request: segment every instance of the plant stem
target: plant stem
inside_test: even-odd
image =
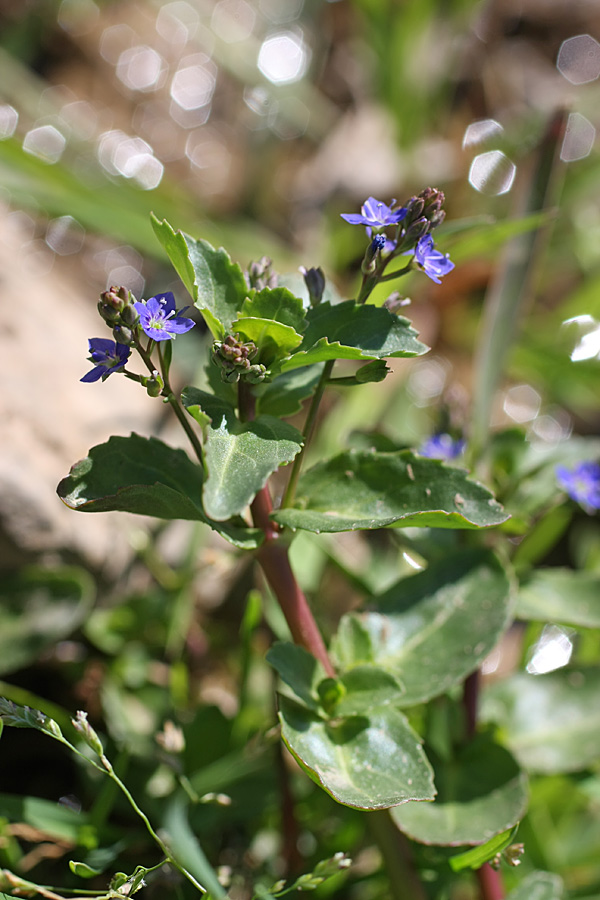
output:
[[[170,405],[178,419],[191,443],[197,457],[202,466],[204,463],[202,447],[198,437],[179,401],[172,389],[169,381],[167,369],[165,365],[161,348],[159,343],[158,348],[159,359],[161,370],[161,374],[164,386],[161,394]],[[138,352],[151,374],[156,371],[148,352],[139,343],[135,345]]]
[[[390,897],[394,900],[426,900],[426,893],[412,863],[410,847],[406,839],[396,827],[391,818],[389,810],[378,810],[367,813],[366,823],[381,852],[390,884]]]
[[[480,670],[476,670],[465,679],[463,690],[463,706],[466,718],[466,735],[468,741],[474,737],[476,729],[479,693],[481,678]],[[492,867],[489,863],[485,864],[475,871],[479,886],[481,900],[504,900],[504,891],[500,872]]]
[[[265,538],[255,555],[282,609],[294,641],[309,651],[323,666],[328,676],[335,677],[335,671],[327,653],[326,647],[307,600],[300,588],[291,568],[287,546],[279,541],[281,534],[279,527],[270,517],[273,508],[269,488],[265,485],[256,495],[250,507],[254,525],[264,532]],[[254,399],[249,385],[241,380],[238,387],[238,406],[241,421],[248,421],[254,419]],[[318,406],[314,397],[309,416],[311,423],[307,422],[305,442],[310,439]],[[322,396],[333,362],[326,364],[317,390]]]
[[[503,900],[504,896],[504,892],[501,880],[500,872],[492,867],[489,863],[486,863],[476,871],[476,874],[479,885],[482,900]]]
[[[306,451],[314,431],[319,407],[325,388],[328,384],[335,361],[331,360],[325,363],[322,374],[312,398],[303,431],[303,445],[301,451],[295,458],[286,490],[280,508],[287,508],[293,504],[296,490]]]

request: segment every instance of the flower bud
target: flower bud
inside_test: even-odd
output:
[[[415,220],[407,229],[403,240],[407,243],[415,243],[429,231],[430,225],[429,220],[424,216]]]
[[[162,378],[157,370],[154,370],[151,376],[146,377],[142,379],[142,383],[146,388],[148,395],[154,398],[159,396],[164,387],[164,383]]]
[[[112,324],[120,319],[120,311],[110,304],[105,302],[101,299],[97,304],[98,312],[105,322]]]
[[[319,305],[322,299],[325,287],[325,276],[323,271],[320,267],[307,269],[301,266],[299,270],[303,276],[309,295],[310,303],[312,307]]]
[[[401,308],[410,305],[411,301],[410,298],[403,298],[398,291],[394,291],[387,298],[383,305],[387,310],[393,314],[397,314]]]
[[[129,327],[118,325],[113,328],[113,337],[117,343],[129,346],[134,342],[134,333]]]
[[[361,265],[361,269],[363,273],[368,274],[374,271],[377,258],[385,246],[386,242],[386,238],[384,234],[379,233],[374,236],[367,249]]]
[[[104,749],[99,737],[96,732],[87,720],[87,713],[82,711],[77,711],[76,718],[71,721],[76,730],[81,736],[87,745],[101,758],[104,756]]]
[[[417,219],[422,215],[425,204],[425,200],[421,197],[412,197],[407,206],[407,212],[405,219],[407,226]]]
[[[263,256],[259,260],[250,263],[245,274],[246,281],[249,287],[261,290],[267,287],[272,288],[277,286],[277,274],[271,270],[272,261],[269,257]]]
[[[128,292],[124,295],[125,288],[121,288],[113,286],[108,290],[101,293],[100,298],[100,302],[111,307],[116,311],[120,313],[128,301]]]
[[[139,315],[133,306],[127,305],[123,310],[121,314],[121,322],[125,325],[130,326],[134,326],[139,319]]]

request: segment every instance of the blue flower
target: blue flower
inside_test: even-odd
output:
[[[432,436],[425,441],[418,451],[421,456],[435,459],[446,460],[451,460],[456,458],[461,455],[465,447],[465,441],[461,439],[455,441],[449,433],[439,433]]]
[[[105,380],[113,372],[123,369],[130,355],[130,347],[117,343],[111,339],[95,338],[88,341],[90,353],[90,361],[94,363],[94,368],[80,379],[81,382],[91,383],[100,379]]]
[[[418,240],[414,253],[414,261],[425,273],[428,277],[438,284],[441,283],[441,277],[445,275],[455,267],[448,256],[434,249],[434,244],[433,239],[429,233]],[[409,251],[403,255],[409,255],[414,251]]]
[[[375,237],[384,237],[385,242],[381,248],[381,252],[386,254],[391,252],[395,249],[397,245],[396,241],[389,238],[385,235],[379,234],[378,236],[376,233]],[[374,239],[373,236],[373,230],[369,225],[366,229],[367,236]]]
[[[133,304],[140,318],[140,324],[145,334],[154,341],[172,340],[178,334],[182,334],[190,330],[195,324],[192,319],[182,317],[176,313],[174,295],[170,292],[158,294],[145,301],[140,301]]]
[[[361,207],[361,214],[341,214],[341,217],[350,224],[360,224],[378,229],[397,224],[406,216],[407,210],[403,208],[395,210],[391,208],[396,201],[392,199],[390,207],[372,197],[369,197]]]
[[[584,508],[593,509],[600,509],[600,464],[592,461],[582,461],[570,469],[562,465],[557,466],[555,471],[559,486],[574,500],[581,504]]]

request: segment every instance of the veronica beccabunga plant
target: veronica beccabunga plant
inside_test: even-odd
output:
[[[396,289],[381,307],[370,302],[374,289],[416,270],[439,284],[455,268],[448,255],[436,249],[433,234],[444,219],[444,193],[429,187],[402,205],[368,198],[359,213],[343,214],[346,223],[366,229],[366,243],[356,299],[337,299],[321,268],[301,268],[306,288],[301,297],[287,286],[264,257],[243,270],[225,252],[153,218],[154,231],[212,336],[204,387],[188,386],[176,393],[169,379],[173,348],[194,325],[168,291],[142,300],[120,285],[102,293],[97,309],[113,335],[89,340],[91,370],[80,379],[88,384],[121,374],[170,405],[189,440],[191,455],[151,437],[114,437],[92,449],[57,486],[65,505],[80,512],[119,510],[167,519],[195,520],[207,525],[240,550],[253,555],[284,616],[291,640],[273,642],[266,657],[281,681],[277,701],[281,739],[305,773],[339,804],[371,812],[395,898],[427,898],[402,835],[421,845],[457,848],[452,869],[476,869],[482,900],[497,900],[503,895],[497,868],[501,856],[515,864],[514,833],[527,808],[527,780],[522,766],[492,731],[478,725],[478,669],[514,619],[514,576],[505,556],[498,557],[489,533],[510,517],[490,491],[459,465],[466,444],[462,434],[439,432],[415,450],[393,445],[344,448],[306,468],[306,453],[318,425],[320,404],[328,386],[359,387],[388,377],[387,359],[419,357],[428,351],[407,319],[398,314],[404,302]],[[289,560],[295,534],[405,528],[427,535],[436,529],[462,533],[430,554],[425,571],[398,580],[361,609],[345,614],[327,642]],[[191,872],[178,852],[141,811],[126,788],[118,782],[165,858],[194,888],[216,898],[227,896],[206,859]],[[312,889],[350,864],[341,852],[290,885],[256,886],[256,897],[281,896],[292,890]],[[597,469],[559,471],[560,484],[574,498],[597,508]],[[93,755],[92,764],[117,778],[98,737],[80,713],[73,725]],[[35,727],[60,740],[42,716],[5,706],[0,710],[7,725]],[[142,888],[142,868],[101,896],[120,897]],[[302,431],[286,420],[305,409]],[[334,370],[341,360],[356,365],[351,375]],[[197,802],[187,789],[186,802]]]

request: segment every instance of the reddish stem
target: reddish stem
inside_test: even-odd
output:
[[[263,531],[265,536],[263,543],[257,552],[257,559],[262,568],[267,580],[279,603],[291,632],[294,642],[304,647],[322,664],[328,676],[335,677],[335,671],[328,656],[326,647],[305,595],[301,591],[291,568],[287,546],[279,544],[280,530],[277,524],[269,517],[272,511],[272,501],[269,489],[266,485],[257,493],[250,507],[254,525]],[[238,395],[240,418],[244,421],[251,421],[254,417],[254,399],[247,384],[240,381]]]
[[[476,871],[478,881],[482,900],[503,900],[504,896],[504,892],[500,872],[492,867],[489,863],[486,863]]]

